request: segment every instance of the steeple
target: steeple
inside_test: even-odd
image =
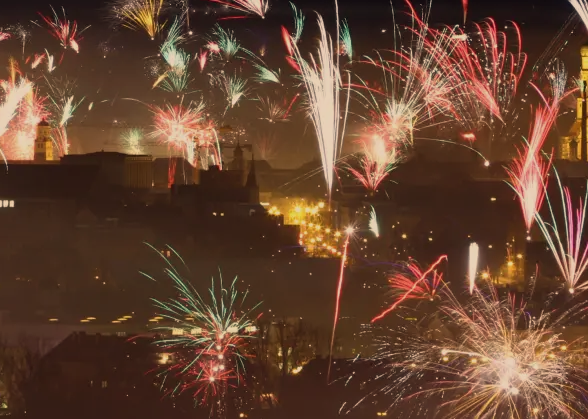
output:
[[[244,171],[245,167],[244,166],[243,151],[241,147],[239,141],[233,151],[233,160],[231,163],[231,167],[229,167],[233,170],[239,170]]]
[[[249,193],[249,200],[250,204],[259,204],[259,188],[257,182],[255,168],[255,162],[253,152],[252,156],[249,170],[246,181],[245,186]]]
[[[250,164],[250,169],[247,177],[245,186],[250,188],[253,187],[257,188],[258,187],[256,177],[255,166],[255,162],[253,152]]]

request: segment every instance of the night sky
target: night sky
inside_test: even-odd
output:
[[[106,147],[101,142],[113,142],[112,134],[102,130],[112,126],[133,127],[150,127],[151,115],[147,107],[129,99],[138,100],[146,104],[162,104],[171,99],[168,93],[151,88],[153,81],[147,74],[150,60],[156,59],[159,43],[151,41],[144,34],[115,26],[108,16],[108,2],[96,0],[50,2],[38,0],[24,0],[11,3],[11,8],[0,20],[4,27],[18,23],[32,30],[32,39],[26,46],[25,57],[49,48],[54,54],[61,54],[56,40],[50,38],[47,32],[31,23],[39,20],[37,12],[51,14],[51,4],[58,10],[63,6],[70,20],[76,20],[80,28],[91,26],[84,32],[79,55],[67,50],[63,62],[59,65],[55,76],[76,80],[78,97],[85,97],[85,106],[80,108],[71,123],[73,137],[75,126],[95,127],[98,131],[84,132],[84,138],[72,138],[73,142],[84,146],[73,148],[74,152],[85,152]],[[529,54],[530,64],[538,57],[573,10],[567,1],[486,1],[470,0],[468,20],[475,22],[492,15],[500,25],[510,19],[521,24],[524,48]],[[269,126],[258,120],[256,100],[260,94],[280,97],[284,93],[264,88],[253,94],[222,121],[245,130],[244,142],[254,141],[261,136],[272,136],[284,155],[275,163],[282,166],[297,165],[316,157],[313,129],[300,110],[286,123]],[[255,18],[219,21],[222,26],[233,29],[242,45],[254,52],[267,47],[265,60],[269,67],[282,69],[289,80],[286,95],[292,95],[300,89],[291,78],[292,74],[284,60],[285,54],[280,35],[280,25],[292,26],[292,12],[286,0],[272,0],[270,11],[265,20]],[[369,55],[377,48],[389,48],[393,45],[391,4],[386,0],[356,1],[341,0],[340,5],[340,16],[348,20],[356,53]],[[205,43],[205,37],[220,17],[238,14],[232,11],[222,10],[222,6],[205,0],[196,1],[192,3],[191,25],[195,36],[183,47],[194,56]],[[315,44],[316,25],[312,9],[324,15],[329,31],[334,32],[334,2],[329,0],[302,0],[294,2],[306,13],[305,30],[301,47],[302,51],[312,51]],[[460,0],[434,0],[430,22],[434,26],[459,24],[462,18],[462,8]],[[561,55],[573,75],[579,63],[576,50],[586,37],[579,25],[568,46]],[[18,41],[13,40],[0,44],[0,62],[7,62],[9,56],[23,56]],[[394,0],[396,22],[408,23],[405,13],[407,9],[404,1]],[[206,89],[207,78],[197,73],[194,82],[195,89]],[[349,134],[353,136],[357,120],[350,116]],[[92,112],[86,112],[88,103],[95,103]],[[422,10],[415,1],[415,9]],[[347,144],[353,146],[353,138]]]

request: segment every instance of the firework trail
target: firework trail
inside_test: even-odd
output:
[[[400,156],[395,146],[390,146],[381,136],[374,135],[369,139],[362,141],[363,152],[363,156],[359,159],[360,169],[356,169],[349,165],[348,170],[365,188],[373,193],[376,192],[382,181],[387,178],[390,172],[396,168],[400,160]]]
[[[471,243],[469,249],[469,256],[468,273],[469,289],[470,295],[472,295],[475,287],[475,282],[477,274],[479,254],[479,247],[477,243]]]
[[[467,17],[468,8],[469,0],[462,0],[463,14],[463,23],[465,24]]]
[[[396,298],[394,303],[388,308],[372,319],[371,322],[373,323],[383,318],[400,304],[407,299],[418,298],[412,295],[417,291],[416,295],[423,290],[432,289],[431,284],[439,283],[441,277],[439,277],[439,281],[435,280],[438,276],[436,269],[440,263],[447,259],[447,255],[441,255],[426,271],[422,272],[415,264],[409,265],[409,269],[413,274],[418,273],[419,275],[414,277],[414,279],[410,279],[406,277],[397,277],[398,279],[391,282],[394,285],[402,285],[399,289],[401,295]],[[432,273],[433,277],[433,280],[427,279]],[[426,282],[430,282],[427,285]],[[434,287],[436,290],[437,286]]]
[[[164,0],[116,0],[113,4],[111,9],[114,19],[118,21],[126,28],[137,31],[145,31],[153,41],[157,34],[162,30],[165,25],[158,22],[164,5]]]
[[[53,19],[40,13],[39,14],[48,27],[51,35],[59,41],[61,46],[65,49],[71,48],[73,50],[77,53],[79,53],[79,41],[82,39],[78,37],[85,29],[78,33],[77,21],[70,22],[67,18],[64,9],[62,9],[63,15],[63,19],[59,18],[55,10],[52,7],[53,15]]]
[[[321,35],[318,51],[317,59],[311,56],[310,62],[303,59],[297,45],[293,45],[295,58],[300,70],[308,96],[309,114],[315,128],[329,199],[331,195],[334,175],[335,164],[338,158],[343,139],[347,112],[343,116],[343,128],[340,127],[341,120],[340,105],[340,88],[342,84],[339,69],[338,47],[334,52],[331,38],[327,34],[322,17],[318,14],[318,23]]]
[[[581,418],[586,381],[580,365],[585,359],[581,341],[565,342],[557,332],[585,309],[585,304],[581,304],[560,314],[544,312],[535,317],[528,313],[524,304],[517,304],[513,296],[501,301],[495,288],[488,284],[488,290],[480,291],[477,287],[469,303],[463,305],[444,287],[441,309],[435,316],[442,326],[436,328],[436,338],[405,334],[382,339],[379,351],[373,360],[388,371],[379,376],[388,382],[374,392],[373,396],[392,395],[396,402],[410,400],[422,406],[414,409],[421,412],[434,404],[438,416],[452,418],[495,418],[499,417],[518,418],[542,417],[547,418]]]
[[[369,222],[369,228],[376,238],[378,238],[380,234],[379,229],[378,221],[377,219],[377,215],[374,207],[372,206],[371,206]]]
[[[173,283],[179,298],[163,301],[152,299],[155,307],[161,311],[160,316],[170,321],[170,326],[161,326],[154,329],[167,336],[156,342],[164,351],[173,353],[175,363],[160,373],[168,380],[178,382],[165,392],[170,395],[188,392],[198,401],[209,404],[220,413],[224,413],[228,389],[239,386],[243,380],[244,368],[248,345],[255,337],[256,327],[252,315],[260,303],[249,309],[244,308],[248,293],[238,291],[236,277],[229,287],[225,288],[222,281],[213,281],[207,297],[200,295],[190,283],[183,279],[174,266],[165,258],[167,266],[164,273]],[[151,276],[143,274],[152,280]]]
[[[266,14],[269,9],[269,4],[268,0],[210,0],[210,1],[218,3],[238,11],[248,14],[257,15],[263,19],[264,19]]]
[[[583,240],[586,215],[586,209],[588,201],[588,190],[583,200],[580,199],[578,206],[574,207],[569,189],[563,186],[556,170],[555,173],[559,189],[563,216],[563,223],[559,222],[555,214],[549,195],[546,195],[549,210],[550,220],[546,219],[538,213],[535,214],[537,223],[555,259],[568,291],[572,294],[583,291],[588,287],[588,283],[580,281],[588,265],[588,244]]]
[[[570,4],[573,6],[584,25],[588,30],[588,4],[586,0],[569,0]]]
[[[344,269],[346,264],[347,258],[347,253],[350,239],[356,230],[351,226],[346,228],[346,236],[343,247],[341,258],[341,262],[337,288],[335,304],[334,317],[331,340],[330,342],[328,370],[327,377],[327,382],[331,381],[330,380],[330,375],[332,360],[333,351],[336,329],[338,323],[342,290],[344,275]]]

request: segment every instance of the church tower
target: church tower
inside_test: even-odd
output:
[[[586,160],[588,145],[586,138],[582,139],[583,123],[583,119],[585,119],[584,107],[585,87],[588,82],[588,45],[583,45],[580,50],[581,58],[580,87],[580,96],[577,100],[577,104],[576,119],[567,136],[563,136],[560,140],[559,149],[559,159],[575,161]]]
[[[230,169],[232,170],[236,170],[244,172],[245,168],[244,156],[243,151],[239,143],[239,141],[233,151],[233,159],[230,165]]]
[[[51,126],[44,120],[38,124],[37,128],[37,132],[34,144],[34,161],[50,161],[54,159],[53,152],[53,144],[51,134]]]

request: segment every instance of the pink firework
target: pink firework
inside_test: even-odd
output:
[[[362,141],[363,155],[359,160],[360,164],[360,168],[356,169],[350,165],[347,170],[369,191],[375,192],[381,183],[397,165],[399,160],[399,154],[394,144],[390,147],[388,143],[378,135],[373,135],[370,139]]]
[[[552,82],[552,91],[553,97],[550,105],[540,91],[533,85],[546,105],[538,105],[531,126],[528,140],[518,152],[518,157],[514,159],[507,170],[510,178],[510,184],[517,194],[519,199],[527,231],[529,231],[542,204],[545,196],[545,190],[547,183],[547,177],[551,164],[551,159],[544,158],[541,154],[542,148],[547,137],[558,116],[560,101],[576,89],[565,92],[565,82],[563,86]]]
[[[529,139],[518,152],[518,157],[513,160],[508,169],[511,186],[515,191],[519,199],[527,231],[530,231],[536,215],[542,205],[545,195],[545,187],[547,183],[547,176],[552,162],[542,157],[540,153],[544,142],[557,116],[557,107],[545,107],[539,106],[536,111]]]
[[[187,106],[180,105],[174,106],[168,105],[162,108],[157,106],[151,107],[154,117],[154,130],[152,135],[168,145],[169,149],[181,153],[195,167],[198,163],[198,156],[202,160],[212,160],[214,164],[220,164],[220,154],[218,148],[214,146],[217,142],[216,132],[210,122],[205,121],[204,103],[191,103]]]
[[[399,304],[408,299],[433,299],[437,294],[437,290],[442,280],[442,275],[437,273],[436,269],[441,262],[447,259],[446,254],[438,258],[424,273],[418,266],[413,263],[409,264],[409,270],[412,275],[410,276],[399,275],[391,278],[390,282],[392,286],[397,288],[397,295],[393,304],[387,309],[371,320],[372,323],[381,319],[396,308]]]
[[[454,64],[466,83],[463,88],[471,92],[491,115],[503,122],[518,88],[527,60],[526,54],[522,52],[522,39],[519,27],[512,22],[512,29],[515,34],[514,40],[508,38],[505,32],[498,31],[496,23],[492,18],[474,25],[476,30],[471,37],[473,42],[469,43],[459,36],[469,37],[460,30],[452,31],[450,35],[454,40],[455,48],[452,53]]]
[[[396,300],[402,298],[409,290],[411,291],[405,299],[424,300],[432,301],[439,296],[439,289],[443,282],[443,275],[435,270],[431,271],[429,275],[424,275],[423,271],[416,262],[410,261],[406,267],[407,272],[400,272],[392,274],[388,280],[393,294]],[[424,278],[422,281],[418,282],[419,278]]]
[[[202,48],[199,53],[197,59],[199,64],[200,70],[200,72],[203,72],[205,67],[207,63],[208,57],[208,51],[202,51]]]
[[[82,31],[78,34],[78,29],[77,22],[68,21],[64,10],[63,11],[63,19],[60,19],[54,9],[52,9],[53,13],[53,18],[44,15],[40,13],[39,14],[48,27],[50,34],[58,40],[63,48],[66,49],[70,48],[79,54],[79,41],[82,39],[78,37]]]

